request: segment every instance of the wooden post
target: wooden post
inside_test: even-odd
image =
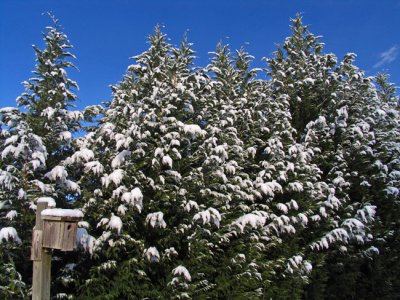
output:
[[[32,300],[49,300],[50,298],[51,268],[51,249],[47,249],[42,247],[43,232],[43,221],[41,217],[41,212],[48,207],[48,202],[37,202],[36,219],[36,224],[34,228],[33,235],[32,243],[31,260],[33,260],[32,296]]]
[[[78,210],[64,209],[45,209],[50,205],[55,206],[54,200],[50,198],[51,202],[45,201],[49,199],[42,198],[37,200],[36,221],[32,236],[31,260],[33,260],[32,296],[32,300],[50,300],[51,276],[51,253],[52,249],[59,249],[63,251],[71,251],[74,249],[78,223],[83,217],[82,212]]]

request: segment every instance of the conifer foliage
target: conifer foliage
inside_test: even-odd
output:
[[[42,50],[34,46],[37,64],[34,73],[36,77],[24,82],[25,92],[17,98],[18,108],[4,108],[0,109],[1,143],[0,184],[1,188],[0,197],[0,255],[5,264],[1,266],[2,287],[0,291],[2,298],[13,299],[19,296],[26,296],[32,272],[29,259],[30,255],[31,233],[34,225],[36,204],[40,199],[62,206],[66,204],[66,194],[77,192],[77,186],[67,179],[67,175],[59,165],[63,159],[73,153],[72,139],[74,133],[80,129],[80,120],[82,116],[81,112],[69,110],[76,97],[72,90],[78,87],[76,83],[68,78],[67,69],[74,66],[67,58],[75,58],[68,50],[71,46],[66,35],[62,31],[57,19],[49,13],[53,27],[47,27],[44,37],[46,48]]]
[[[30,225],[28,221],[21,222],[17,216],[32,214],[37,197],[55,197],[60,204],[69,199],[85,213],[85,221],[79,224],[76,253],[63,257],[54,280],[53,291],[57,298],[100,299],[349,299],[393,298],[398,290],[398,254],[399,140],[399,100],[385,73],[369,78],[354,65],[355,54],[347,54],[341,61],[332,54],[325,54],[319,37],[313,35],[298,16],[292,20],[292,33],[277,50],[264,69],[251,69],[253,57],[243,49],[231,51],[228,45],[218,44],[207,67],[194,67],[194,52],[185,35],[179,46],[171,44],[159,25],[148,39],[149,49],[134,57],[135,63],[129,66],[121,82],[112,86],[113,98],[104,110],[98,106],[86,109],[86,115],[104,112],[97,125],[84,136],[74,138],[84,114],[67,108],[76,97],[71,90],[78,86],[66,77],[65,68],[70,67],[67,37],[60,32],[56,21],[45,36],[46,50],[36,50],[38,58],[37,76],[25,84],[29,92],[17,99],[27,112],[11,108],[2,109],[1,213],[0,249],[7,262],[2,268],[13,278],[4,290],[9,296],[26,292],[18,268],[20,245],[30,241],[20,233]],[[380,284],[379,291],[370,288],[369,284]],[[384,272],[391,265],[394,272]]]

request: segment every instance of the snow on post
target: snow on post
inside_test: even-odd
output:
[[[48,207],[52,208],[56,207],[56,203],[54,199],[50,197],[41,197],[37,199],[37,203],[47,203]]]
[[[69,209],[53,208],[49,208],[51,209],[46,209],[41,212],[41,216],[44,217],[55,217],[76,218],[83,218],[83,212],[77,209]]]

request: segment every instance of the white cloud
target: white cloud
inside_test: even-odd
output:
[[[374,68],[378,68],[386,64],[388,64],[394,61],[397,57],[399,53],[399,49],[398,49],[397,45],[395,45],[380,54],[380,59],[374,66]]]

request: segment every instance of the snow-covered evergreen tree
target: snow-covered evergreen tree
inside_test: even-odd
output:
[[[377,223],[374,229],[374,235],[379,251],[379,256],[375,256],[372,265],[370,275],[371,279],[370,284],[379,288],[378,290],[374,289],[370,291],[370,295],[380,297],[383,299],[389,299],[398,293],[400,286],[397,275],[400,268],[399,263],[399,234],[397,228],[399,228],[399,220],[397,217],[399,213],[399,209],[400,163],[399,165],[400,149],[399,98],[396,94],[396,87],[390,82],[388,74],[378,74],[375,78],[380,107],[374,112],[375,120],[374,130],[376,138],[376,143],[374,149],[378,160],[374,167],[377,172],[373,175],[370,189],[374,192],[375,196],[374,200],[377,207]]]
[[[365,119],[375,110],[377,104],[373,96],[373,88],[368,80],[353,64],[352,55],[347,55],[340,65],[336,67],[336,58],[331,54],[322,54],[323,45],[312,35],[302,23],[301,16],[297,16],[292,22],[292,35],[276,53],[276,57],[268,61],[273,85],[272,93],[280,103],[287,101],[289,121],[294,130],[294,137],[297,143],[292,150],[299,146],[307,158],[304,173],[295,173],[298,181],[308,193],[303,201],[298,200],[300,209],[306,205],[305,214],[309,220],[308,227],[313,228],[313,235],[309,235],[309,230],[304,230],[298,240],[292,238],[295,248],[304,245],[303,251],[314,265],[321,265],[326,256],[310,253],[310,249],[319,251],[333,247],[328,253],[348,251],[344,245],[355,243],[353,254],[361,256],[362,252],[357,245],[367,243],[371,240],[369,223],[374,219],[375,207],[372,198],[360,188],[362,178],[361,173],[366,171],[375,161],[371,153],[370,145],[374,142],[372,128]],[[311,176],[307,181],[307,172]],[[340,260],[340,256],[336,255],[336,260]],[[284,126],[285,130],[291,126]],[[277,132],[284,132],[283,128]]]
[[[202,94],[207,92],[208,77],[190,69],[193,57],[190,47],[185,38],[179,47],[173,47],[169,42],[158,26],[154,34],[149,37],[150,49],[135,57],[137,64],[130,66],[122,82],[113,88],[113,99],[101,122],[99,129],[82,139],[81,148],[65,161],[67,166],[82,166],[84,173],[79,183],[85,200],[83,208],[93,227],[91,233],[97,237],[93,249],[93,255],[99,263],[94,265],[90,271],[91,279],[86,281],[85,295],[102,292],[97,287],[103,280],[115,282],[108,288],[118,294],[129,291],[138,297],[162,295],[171,291],[166,291],[166,280],[180,274],[182,261],[188,251],[186,238],[191,216],[187,208],[186,190],[188,185],[195,185],[190,176],[193,164],[199,164],[198,158],[192,156],[198,146],[196,140],[204,137],[204,132],[197,123],[195,112],[197,104],[202,102]],[[110,278],[98,277],[97,272],[106,266],[112,269],[109,273]],[[136,270],[128,274],[126,269],[120,266],[132,267]],[[183,283],[176,293],[186,293]],[[151,289],[146,288],[148,281],[153,284]],[[136,289],[139,282],[143,284],[142,288]],[[111,267],[117,263],[119,268]]]
[[[38,200],[62,203],[68,198],[85,212],[85,220],[79,224],[77,239],[78,251],[61,257],[53,288],[59,298],[233,299],[288,299],[393,298],[399,286],[396,274],[398,268],[399,136],[399,101],[394,87],[383,73],[371,79],[354,65],[355,54],[347,54],[340,63],[333,54],[324,54],[320,38],[310,33],[299,15],[292,20],[292,33],[267,63],[268,80],[262,80],[251,66],[253,58],[243,48],[233,53],[227,45],[218,44],[209,65],[203,69],[193,67],[194,53],[185,35],[179,46],[171,45],[159,26],[149,38],[149,49],[137,56],[120,83],[112,87],[113,98],[104,111],[100,106],[91,106],[83,113],[68,110],[76,98],[73,91],[78,86],[66,76],[66,69],[71,67],[68,38],[62,33],[56,19],[45,35],[46,50],[35,49],[37,56],[36,77],[25,83],[27,91],[17,101],[24,109],[6,108],[0,109],[0,259],[5,262],[0,268],[0,295],[9,298],[26,296],[27,263],[35,205]],[[80,129],[80,119],[103,113],[98,127],[91,127],[85,136],[73,140],[73,134]],[[371,290],[367,283],[380,286]]]
[[[122,82],[113,87],[113,99],[100,122],[100,127],[78,141],[79,149],[65,161],[66,170],[74,170],[80,174],[79,185],[82,192],[81,202],[91,226],[81,236],[81,243],[89,252],[87,257],[66,273],[70,283],[80,288],[80,297],[92,297],[106,293],[115,299],[129,293],[139,297],[170,297],[180,299],[201,297],[220,298],[283,298],[318,297],[343,283],[348,278],[357,279],[356,271],[336,281],[334,277],[338,269],[330,270],[334,259],[355,269],[375,253],[371,226],[380,195],[396,193],[396,171],[386,176],[379,157],[395,170],[396,160],[382,148],[389,128],[393,128],[397,111],[387,108],[385,102],[395,103],[393,96],[388,96],[388,85],[377,92],[370,79],[353,65],[354,55],[349,53],[339,65],[334,54],[323,54],[323,44],[307,30],[299,16],[292,20],[292,35],[268,62],[270,80],[256,79],[256,69],[250,69],[251,56],[242,49],[233,55],[227,46],[219,44],[209,66],[204,70],[192,68],[193,52],[185,38],[180,47],[171,46],[159,27],[149,39],[150,49],[135,57],[137,64],[130,66]],[[384,119],[381,111],[392,114],[392,119]],[[391,154],[397,147],[390,143]],[[328,289],[324,288],[328,281],[333,285]],[[349,296],[351,288],[343,292]],[[304,290],[310,282],[310,289]]]
[[[252,57],[242,49],[233,55],[227,46],[219,44],[207,69],[213,76],[212,88],[201,111],[201,119],[207,136],[195,154],[203,157],[201,166],[198,170],[201,179],[196,204],[200,209],[193,218],[195,222],[195,232],[190,236],[191,260],[188,264],[189,270],[198,270],[197,274],[192,274],[193,281],[197,279],[193,284],[193,297],[208,295],[208,297],[217,298],[223,295],[230,298],[256,295],[260,293],[254,290],[254,282],[258,280],[257,271],[244,260],[237,258],[243,256],[242,252],[247,246],[241,237],[236,238],[232,232],[233,224],[238,217],[249,210],[256,197],[251,178],[247,172],[252,162],[255,150],[252,146],[255,142],[251,133],[254,126],[254,117],[258,118],[254,109],[258,93],[257,87],[259,82],[255,80],[256,70],[249,68]],[[226,266],[212,276],[208,275],[214,272],[221,265]],[[189,193],[195,194],[197,190],[190,190]]]
[[[46,48],[42,50],[33,45],[35,51],[37,64],[34,73],[35,77],[23,82],[26,92],[17,98],[18,105],[27,111],[26,115],[27,121],[37,135],[42,137],[49,154],[47,161],[48,168],[55,167],[65,157],[71,153],[71,147],[72,135],[79,130],[81,126],[79,121],[82,117],[80,111],[70,111],[70,107],[74,107],[73,103],[77,97],[73,91],[78,88],[77,83],[68,78],[67,69],[75,67],[69,59],[76,57],[68,51],[72,47],[67,37],[63,32],[58,20],[53,15],[49,14],[54,26],[47,27],[44,36]]]
[[[15,278],[21,273],[23,281],[28,282],[31,275],[31,270],[29,260],[30,254],[31,232],[34,225],[36,204],[40,199],[48,201],[55,205],[54,199],[61,205],[66,204],[66,194],[77,192],[76,186],[66,178],[67,174],[57,165],[68,155],[73,152],[72,141],[73,133],[80,129],[80,121],[82,114],[77,111],[70,111],[69,107],[76,97],[71,90],[78,86],[67,77],[66,69],[74,66],[67,59],[73,55],[67,51],[71,46],[65,34],[61,32],[61,28],[54,16],[50,15],[53,22],[53,27],[48,27],[44,36],[46,47],[43,51],[34,46],[37,58],[37,64],[34,73],[36,77],[24,82],[26,92],[16,99],[20,108],[2,108],[0,112],[1,138],[0,150],[1,156],[0,170],[1,200],[0,213],[1,247],[5,252],[1,254],[5,262],[16,265]],[[8,244],[11,240],[14,244],[13,251]],[[18,242],[19,246],[14,246]]]
[[[6,284],[3,279],[4,290],[0,291],[1,295],[6,298],[19,297],[27,292],[23,289],[16,294],[7,294],[14,291],[13,287],[19,287],[13,281],[25,274],[24,280],[27,280],[26,276],[30,269],[26,264],[30,257],[31,229],[34,224],[34,218],[35,200],[46,193],[51,193],[52,188],[38,179],[45,166],[47,152],[40,137],[33,133],[31,129],[24,119],[22,114],[15,108],[4,108],[0,110],[1,116],[2,134],[4,141],[1,146],[1,159],[0,182],[1,186],[0,197],[0,255],[4,264],[4,274],[13,275]],[[20,288],[26,288],[24,283]]]
[[[279,94],[289,94],[292,123],[298,131],[297,140],[313,153],[311,162],[317,164],[321,171],[320,179],[325,187],[333,191],[326,201],[319,202],[320,211],[316,216],[321,220],[314,237],[320,232],[323,236],[311,244],[314,251],[334,247],[324,255],[308,254],[316,259],[320,267],[313,274],[311,287],[307,293],[309,298],[317,298],[326,293],[336,297],[373,297],[374,292],[365,287],[373,271],[363,271],[371,268],[371,258],[375,259],[379,251],[378,246],[381,234],[371,222],[374,218],[376,212],[383,208],[382,197],[391,199],[385,203],[395,203],[396,196],[387,191],[397,191],[384,182],[389,179],[387,166],[380,157],[396,149],[396,142],[394,138],[396,130],[394,89],[387,85],[378,92],[370,79],[353,64],[355,54],[347,54],[340,64],[336,65],[336,59],[332,54],[324,55],[322,51],[323,47],[301,22],[301,18],[297,17],[293,22],[293,34],[278,51],[275,58],[269,61],[272,80],[278,79],[275,89]],[[391,99],[391,117],[386,117],[387,104],[382,99]],[[302,240],[309,240],[311,236],[306,233]],[[393,134],[392,139],[387,139],[387,134]],[[391,96],[383,96],[385,92]],[[381,82],[383,77],[378,77]]]

